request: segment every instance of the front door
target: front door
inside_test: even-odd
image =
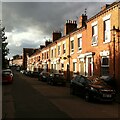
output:
[[[80,63],[80,75],[84,75],[84,62],[82,60]]]

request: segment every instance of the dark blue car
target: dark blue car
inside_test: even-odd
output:
[[[73,94],[78,94],[82,96],[86,99],[86,101],[92,100],[95,99],[93,100],[104,101],[109,101],[111,102],[115,100],[115,91],[112,87],[108,85],[102,80],[98,77],[87,77],[80,75],[78,75],[71,80],[70,89],[70,93]]]
[[[39,74],[38,75],[38,80],[40,81],[44,81],[45,83],[48,79],[50,75],[50,73],[45,71],[43,71]]]
[[[49,83],[47,84],[54,85],[60,85],[65,86],[66,85],[66,81],[65,76],[61,73],[53,73],[51,74],[50,75],[50,76],[47,82]]]

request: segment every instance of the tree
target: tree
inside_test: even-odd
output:
[[[0,49],[2,53],[2,68],[5,68],[7,65],[7,61],[5,57],[7,54],[8,56],[9,51],[8,47],[7,49],[8,42],[6,42],[7,37],[5,35],[5,30],[4,32],[5,28],[6,27],[0,27],[0,41],[1,41],[0,45]],[[1,43],[2,43],[2,44],[1,45]]]

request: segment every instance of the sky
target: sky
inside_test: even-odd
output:
[[[101,7],[107,3],[111,3],[116,1],[114,0],[107,0],[103,2],[102,2],[95,0],[92,1],[84,0],[84,2],[76,0],[73,3],[72,0],[65,1],[59,0],[57,2],[54,0],[52,1],[48,0],[40,1],[36,0],[32,1],[27,1],[17,0],[19,1],[11,0],[3,0],[1,6],[1,2],[0,4],[0,8],[2,6],[2,16],[0,15],[1,20],[2,18],[2,26],[5,26],[5,35],[7,36],[7,40],[6,40],[8,43],[7,47],[9,48],[9,52],[10,52],[7,57],[10,58],[15,55],[22,55],[23,48],[38,48],[41,46],[39,45],[44,45],[46,40],[52,40],[52,32],[55,31],[59,31],[63,32],[64,28],[64,26],[67,20],[76,20],[78,21],[79,16],[85,13],[85,8],[87,8],[87,13],[88,19],[98,13],[101,9]]]

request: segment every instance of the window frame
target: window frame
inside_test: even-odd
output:
[[[71,40],[71,53],[75,52],[74,51],[74,40]]]
[[[73,72],[77,72],[76,66],[77,68],[77,62],[73,62]]]
[[[54,52],[53,48],[52,50],[51,48],[51,58],[53,58]]]
[[[109,66],[110,61],[109,56],[102,56],[101,61],[101,75],[104,76],[109,75],[109,71],[110,65]],[[102,65],[103,59],[104,58],[108,58],[108,65]]]
[[[96,21],[96,24],[92,24],[92,45],[97,45],[98,43],[98,25]],[[95,40],[94,41],[94,39],[95,39]]]
[[[81,51],[82,49],[82,37],[79,37],[78,40],[78,51]]]
[[[54,48],[54,57],[56,57],[56,48]]]
[[[109,67],[109,57],[107,56],[103,56],[101,59],[101,63],[101,67]],[[107,58],[108,60],[108,65],[106,65],[102,64],[103,63],[103,59],[104,59]]]
[[[62,46],[58,45],[58,55],[60,55],[61,50],[60,47]]]
[[[103,17],[103,43],[109,43],[111,40],[111,31],[110,33],[111,27],[111,14],[109,14]],[[109,28],[109,29],[109,33],[108,31],[107,33],[108,29],[106,30],[105,29],[105,22],[108,21],[109,19],[109,27],[108,26],[107,24],[107,28]],[[106,38],[106,35],[109,36],[107,40]],[[108,33],[109,35],[106,34]]]
[[[66,43],[63,43],[63,54],[67,53],[66,52]]]
[[[108,27],[105,26],[108,26],[108,23],[107,23],[109,20],[109,27],[110,25],[110,19],[108,19],[104,21],[104,42],[110,42],[110,27],[108,30]],[[109,37],[107,37],[108,35]]]
[[[47,59],[49,58],[49,54],[48,56],[49,52],[47,50]]]

